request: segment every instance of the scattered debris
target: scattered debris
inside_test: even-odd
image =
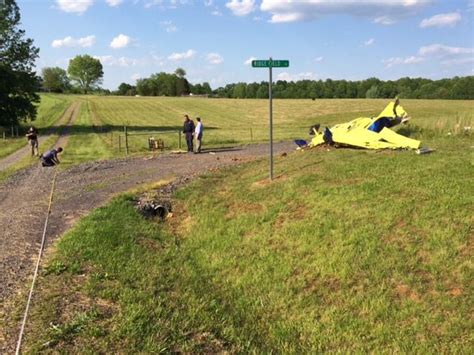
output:
[[[161,221],[173,217],[171,198],[174,192],[180,187],[186,184],[192,178],[188,177],[182,177],[166,185],[160,187],[144,194],[138,197],[136,201],[135,206],[140,213],[147,218],[153,218],[158,217]]]
[[[427,148],[421,148],[417,150],[416,149],[416,154],[420,154],[419,155],[423,154],[427,154],[435,151],[435,149]]]

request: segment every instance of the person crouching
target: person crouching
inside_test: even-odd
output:
[[[62,152],[64,150],[60,147],[56,148],[58,149],[52,149],[42,154],[41,159],[43,168],[44,167],[49,167],[54,166],[60,163],[59,159],[58,158],[58,154]]]

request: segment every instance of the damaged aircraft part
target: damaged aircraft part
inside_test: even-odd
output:
[[[373,118],[365,117],[358,118],[346,123],[338,124],[330,128],[326,127],[323,132],[311,128],[315,135],[308,146],[313,147],[323,144],[331,144],[369,149],[419,149],[421,144],[420,141],[409,138],[397,133],[390,128],[402,123],[406,123],[409,119],[408,115],[397,99],[396,101],[390,102],[378,116]]]

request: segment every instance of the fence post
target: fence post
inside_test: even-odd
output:
[[[20,137],[19,136],[18,126],[15,127],[16,131],[16,137]]]
[[[119,133],[118,140],[118,149],[120,153],[121,151],[121,136]]]
[[[3,134],[3,140],[6,140],[6,135],[4,131]]]
[[[130,154],[129,153],[128,139],[127,126],[124,126],[125,140],[125,145],[126,155]]]
[[[182,133],[180,129],[178,132],[179,139],[178,144],[178,149],[181,150],[181,137]]]
[[[11,126],[11,136],[13,139],[14,135],[14,128],[15,127]]]

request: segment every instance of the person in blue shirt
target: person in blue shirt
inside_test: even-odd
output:
[[[56,148],[58,149],[51,149],[51,150],[47,152],[42,154],[41,158],[43,167],[49,167],[54,166],[60,163],[59,159],[58,158],[58,154],[62,152],[64,150],[60,147]]]
[[[203,127],[200,116],[196,118],[197,122],[197,126],[196,124],[194,135],[196,140],[196,149],[195,153],[201,153],[201,147],[203,132]]]

